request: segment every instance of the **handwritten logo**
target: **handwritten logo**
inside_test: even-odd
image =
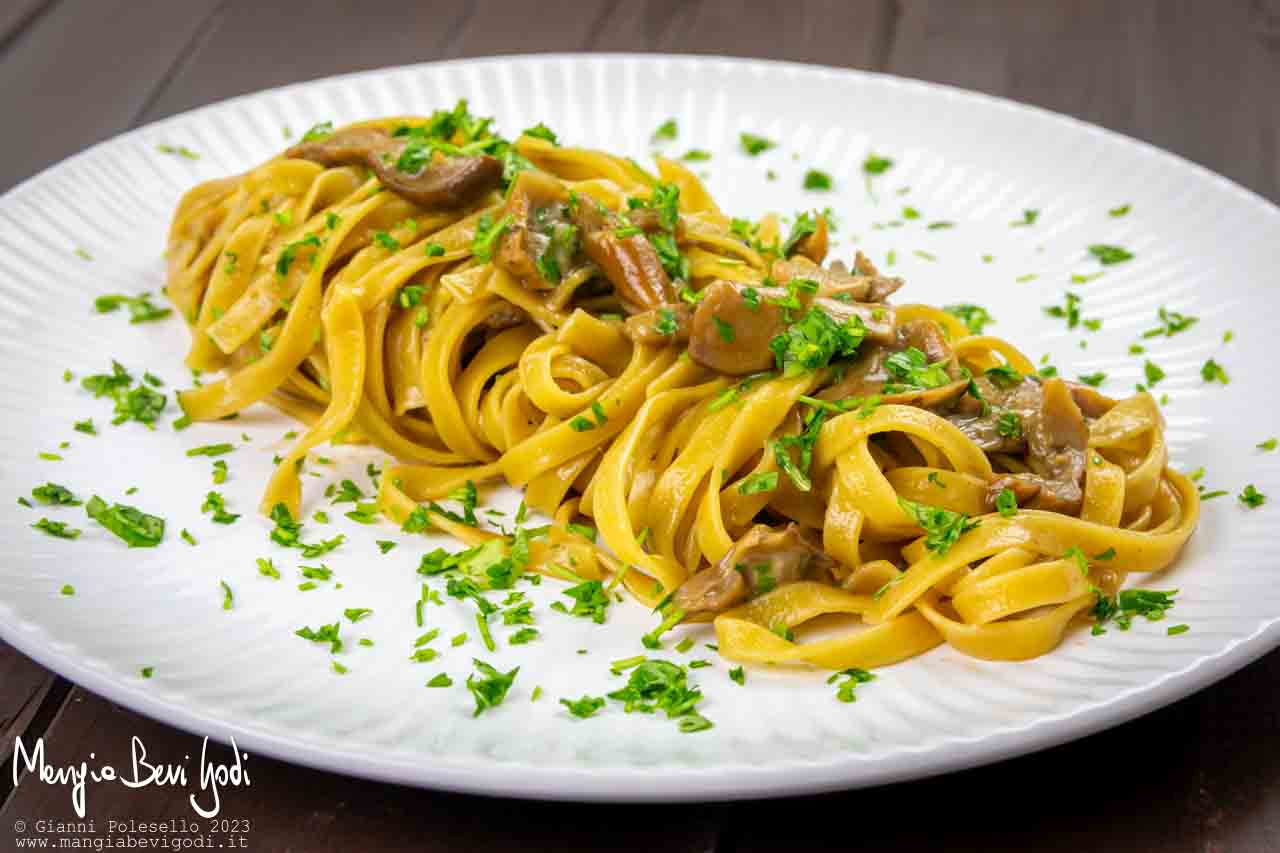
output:
[[[73,807],[78,817],[85,818],[87,793],[90,784],[117,783],[133,789],[152,787],[190,787],[186,764],[191,756],[184,756],[184,763],[152,763],[147,760],[147,750],[142,740],[135,735],[131,740],[131,761],[127,773],[122,774],[112,765],[104,764],[91,768],[88,762],[57,767],[46,762],[44,739],[39,737],[30,752],[20,735],[15,740],[12,784],[17,788],[23,769],[45,785],[70,786]],[[227,765],[210,761],[208,755],[208,740],[206,736],[201,745],[198,774],[199,790],[188,795],[191,807],[201,818],[213,818],[219,815],[221,808],[221,789],[225,787],[251,787],[251,781],[243,762],[247,762],[248,754],[239,751],[233,738],[229,741],[235,762]],[[89,758],[94,759],[96,754],[91,752]]]

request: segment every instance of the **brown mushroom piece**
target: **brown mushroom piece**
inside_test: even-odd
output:
[[[994,507],[996,498],[1005,487],[1012,488],[1020,506],[1078,516],[1082,505],[1088,431],[1084,417],[1062,379],[1053,379],[1043,384],[1041,408],[1026,426],[1028,450],[1027,463],[1035,473],[997,476],[988,486],[987,505]]]
[[[689,356],[695,362],[718,372],[730,375],[745,375],[771,369],[776,362],[769,343],[784,329],[786,322],[782,309],[770,300],[787,297],[786,291],[776,288],[756,288],[718,279],[703,289],[693,318],[689,341]]]
[[[308,160],[329,167],[336,166],[366,164],[371,155],[380,156],[398,147],[396,141],[384,131],[376,128],[366,127],[345,129],[319,139],[300,142],[286,150],[285,158]]]
[[[881,275],[872,261],[860,251],[855,253],[854,272],[869,279],[869,289],[867,301],[876,302],[882,302],[903,286],[905,280],[895,277],[886,277]]]
[[[429,208],[454,208],[464,206],[501,185],[502,165],[497,159],[486,155],[449,157],[437,162],[430,162],[414,173],[402,172],[397,167],[399,156],[406,143],[376,128],[351,128],[334,133],[323,139],[300,143],[286,151],[286,157],[310,160],[327,166],[363,164],[371,168],[387,189],[410,202]]]
[[[559,274],[568,271],[577,242],[576,231],[567,218],[567,191],[557,179],[540,171],[528,170],[521,172],[512,186],[503,214],[510,218],[510,225],[503,235],[493,263],[519,280],[528,289],[542,291],[553,289],[559,281]],[[544,264],[544,268],[556,270],[555,280],[550,280],[539,268],[538,259],[550,250],[554,264]]]
[[[810,533],[794,522],[780,529],[757,523],[741,537],[718,563],[691,576],[678,588],[673,597],[672,606],[686,614],[685,618],[706,618],[729,609],[753,596],[763,594],[779,586],[807,579],[828,579],[835,562],[823,552]]]
[[[796,256],[788,259],[775,261],[770,270],[771,277],[780,282],[787,282],[794,278],[810,279],[818,283],[817,296],[858,303],[882,302],[904,284],[901,279],[881,277],[878,272],[868,275],[859,272],[851,273],[840,260],[823,267],[802,256]]]
[[[882,394],[883,386],[894,380],[885,365],[889,357],[910,348],[919,349],[930,363],[952,362],[952,352],[937,325],[928,320],[914,320],[894,327],[892,336],[875,324],[877,310],[887,312],[890,318],[894,316],[889,306],[852,304],[843,307],[862,311],[870,309],[872,324],[866,324],[868,329],[867,344],[862,347],[857,358],[849,365],[838,383],[823,390],[816,396],[829,401],[880,395],[882,403],[909,405],[930,409],[946,408],[963,396],[968,386],[967,379],[960,378],[953,369],[948,370],[954,381],[932,388],[914,388],[887,395]]]
[[[588,257],[602,272],[629,313],[637,313],[675,302],[675,295],[669,279],[653,246],[643,233],[619,236],[622,226],[611,212],[597,207],[592,201],[583,199],[572,214],[575,224],[580,228],[583,247]]]
[[[947,419],[956,426],[984,452],[1024,453],[1027,446],[1026,426],[1034,419],[1041,408],[1043,397],[1041,383],[1028,376],[1008,386],[998,384],[985,376],[978,376],[973,380],[981,399],[970,396],[961,399]],[[1021,428],[1016,435],[1001,434],[1000,417],[1011,412],[1018,416]]]
[[[669,303],[629,316],[624,325],[624,333],[634,342],[643,344],[659,346],[674,344],[680,345],[689,342],[694,313],[692,306],[685,303]]]
[[[528,319],[528,314],[522,309],[510,303],[504,301],[496,305],[478,327],[493,332],[500,331],[520,325]]]
[[[829,247],[829,227],[825,216],[820,213],[814,213],[815,230],[801,238],[792,248],[793,252],[806,258],[817,264],[821,264],[826,257]]]
[[[906,322],[899,327],[899,336],[903,349],[913,347],[923,353],[929,363],[948,362],[952,360],[952,351],[947,339],[938,325],[930,320],[918,319]]]
[[[856,316],[866,331],[865,340],[874,344],[891,345],[898,340],[898,329],[895,310],[889,305],[852,302],[817,295],[810,304],[821,309],[837,323],[842,325],[852,317]]]
[[[1102,394],[1092,387],[1081,383],[1066,381],[1065,383],[1070,391],[1072,398],[1085,416],[1092,419],[1100,418],[1113,408],[1116,404],[1115,400]]]

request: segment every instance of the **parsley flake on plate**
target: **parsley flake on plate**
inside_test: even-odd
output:
[[[109,505],[95,494],[86,505],[86,511],[88,516],[126,542],[129,547],[153,547],[159,545],[163,537],[165,526],[164,519],[146,513],[134,507],[117,503]]]
[[[676,120],[673,118],[665,121],[657,127],[651,137],[651,141],[675,140],[678,135],[678,126]]]
[[[489,664],[479,659],[473,659],[473,664],[478,673],[469,676],[466,685],[477,703],[472,717],[478,717],[482,712],[492,709],[504,701],[520,669],[517,667],[506,673],[501,673]]]
[[[1107,266],[1127,262],[1136,256],[1122,247],[1106,244],[1091,244],[1088,248],[1089,253],[1103,265]]]
[[[751,156],[757,156],[765,151],[776,147],[777,143],[765,137],[747,132],[741,132],[739,138],[740,146],[743,152]]]
[[[588,718],[594,715],[606,705],[605,697],[593,697],[589,695],[585,695],[575,700],[560,698],[560,704],[564,705],[572,716],[582,719]]]

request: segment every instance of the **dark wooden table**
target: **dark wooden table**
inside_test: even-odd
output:
[[[0,4],[0,190],[85,146],[145,122],[240,93],[351,70],[457,57],[540,51],[651,51],[737,54],[870,69],[964,86],[1066,112],[1181,153],[1276,201],[1280,192],[1280,3],[1261,0],[1020,2],[927,0],[738,2],[710,0],[396,0],[344,0],[310,4],[245,0],[6,0]],[[981,769],[894,787],[766,803],[629,807],[529,803],[433,793],[359,781],[256,758],[251,789],[228,792],[222,816],[252,821],[246,849],[323,851],[484,849],[787,850],[839,847],[966,850],[1280,850],[1280,653],[1273,653],[1218,685],[1135,722],[1066,746]],[[0,644],[0,849],[15,849],[14,822],[73,817],[66,788],[11,782],[14,736],[44,737],[51,754],[127,766],[130,736],[140,736],[154,756],[177,758],[199,746],[197,739],[114,706]],[[108,819],[164,820],[192,816],[184,792],[103,785],[91,790],[90,813],[102,828]]]

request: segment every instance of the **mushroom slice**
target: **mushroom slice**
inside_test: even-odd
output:
[[[775,356],[770,347],[771,341],[784,330],[786,322],[782,309],[771,300],[787,297],[786,291],[775,288],[757,288],[718,279],[703,289],[693,319],[689,341],[689,357],[699,364],[727,375],[745,375],[771,369],[775,363]]]
[[[683,344],[689,341],[694,313],[692,306],[685,303],[669,303],[632,315],[624,323],[624,333],[634,342],[648,345],[661,346],[671,344]]]
[[[655,249],[641,229],[635,229],[638,233],[630,233],[612,212],[583,198],[572,215],[581,232],[583,247],[588,257],[602,272],[629,313],[635,313],[675,303],[675,293]]]
[[[577,228],[569,223],[567,210],[568,194],[562,184],[552,176],[539,171],[528,170],[520,173],[512,187],[505,209],[511,224],[503,236],[498,250],[494,257],[494,264],[518,279],[528,289],[542,291],[553,289],[570,269],[577,246]]]
[[[717,564],[691,576],[675,592],[672,605],[686,614],[686,618],[711,616],[729,609],[753,596],[763,594],[779,586],[807,579],[828,579],[835,562],[814,542],[810,533],[795,523],[789,523],[782,529],[757,524],[741,537]]]
[[[1044,383],[1041,407],[1026,427],[1028,448],[1027,463],[1035,473],[999,476],[990,483],[987,497],[988,505],[994,507],[996,498],[1005,487],[1013,489],[1016,496],[1021,495],[1018,505],[1075,516],[1079,514],[1082,504],[1088,430],[1083,417],[1066,384],[1059,378]]]
[[[430,208],[452,208],[466,205],[501,185],[502,165],[497,159],[486,155],[452,157],[428,163],[415,172],[401,171],[398,167],[400,155],[408,143],[375,128],[348,128],[321,139],[301,143],[286,150],[285,157],[310,160],[328,166],[363,164],[374,170],[378,178],[388,190],[413,203]]]

